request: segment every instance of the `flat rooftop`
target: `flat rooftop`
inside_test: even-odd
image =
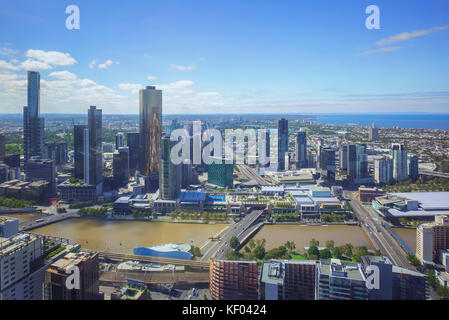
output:
[[[394,193],[393,195],[417,201],[420,203],[420,207],[425,210],[449,210],[449,192],[411,192],[409,193]]]

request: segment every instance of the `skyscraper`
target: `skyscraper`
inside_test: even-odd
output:
[[[84,132],[87,128],[87,126],[85,125],[74,125],[74,176],[79,179],[84,179]]]
[[[288,170],[285,165],[285,155],[288,151],[289,140],[288,131],[288,120],[283,118],[278,121],[278,170]]]
[[[296,139],[296,167],[297,169],[306,168],[307,166],[307,143],[306,132],[301,130],[297,132]]]
[[[156,182],[158,177],[159,165],[159,155],[162,131],[162,90],[156,90],[154,86],[148,86],[144,89],[140,90],[139,96],[140,102],[139,124],[140,136],[140,173],[145,176],[149,176],[151,181]]]
[[[87,180],[85,177],[85,183],[97,186],[97,194],[101,194],[102,190],[103,159],[102,152],[102,109],[97,109],[92,105],[88,111],[88,155],[87,159],[88,167],[88,175]]]
[[[366,151],[366,144],[350,144],[347,148],[347,176],[349,181],[356,183],[361,179],[365,179],[369,177],[368,164],[368,159]]]
[[[392,144],[393,160],[393,179],[396,181],[401,181],[406,180],[408,179],[407,156],[407,150],[404,145],[395,143],[397,144]]]
[[[133,176],[138,168],[139,154],[140,154],[139,150],[140,146],[139,137],[139,133],[137,132],[133,132],[131,133],[127,133],[127,145],[129,149],[129,166],[130,174]]]
[[[169,135],[163,135],[161,142],[160,162],[159,177],[159,187],[160,195],[161,199],[168,200],[173,200],[178,198],[180,192],[181,178],[181,165],[175,165],[171,160],[170,153],[172,147],[178,142],[174,141],[171,141]]]
[[[387,183],[391,182],[392,178],[392,162],[391,158],[387,157],[384,157],[380,158],[374,159],[374,177],[376,182],[379,183]]]
[[[115,149],[117,150],[122,147],[124,146],[124,141],[123,134],[124,133],[120,132],[116,134],[116,142]]]
[[[113,174],[114,186],[117,188],[125,186],[129,180],[129,147],[120,147],[114,152],[113,157]]]
[[[6,155],[5,148],[5,137],[1,132],[0,135],[0,161],[3,161]]]
[[[44,118],[40,118],[40,72],[28,71],[28,86],[27,101],[28,105],[23,108],[24,113],[23,114],[23,133],[24,157],[26,161],[34,156],[43,157],[44,131]]]
[[[408,166],[408,177],[414,181],[418,179],[419,177],[418,157],[417,156],[413,154],[410,154],[409,153],[407,162]]]
[[[376,127],[375,126],[374,122],[371,127],[369,129],[369,140],[372,141],[378,141],[379,137],[379,129]]]
[[[335,150],[331,148],[326,148],[320,147],[320,168],[328,181],[331,182],[335,181]]]
[[[346,145],[341,145],[339,153],[339,165],[341,170],[347,170],[348,166],[348,159],[347,155],[348,151],[348,146]]]

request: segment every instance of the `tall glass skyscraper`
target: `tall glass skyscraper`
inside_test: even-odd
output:
[[[25,161],[28,161],[32,156],[43,157],[44,141],[44,118],[40,118],[40,72],[28,71],[27,104],[23,109],[24,146],[24,155]]]
[[[102,143],[102,110],[95,107],[96,106],[91,106],[88,112],[88,159],[85,163],[87,162],[88,168],[85,167],[85,173],[88,169],[88,175],[87,180],[85,177],[85,182],[88,184],[97,186],[97,194],[100,194],[102,191],[102,180],[103,166]]]
[[[306,132],[301,130],[297,132],[296,139],[296,169],[306,168],[307,166],[307,143]]]
[[[283,118],[278,121],[278,170],[284,170],[289,169],[285,167],[285,155],[288,151],[289,138],[288,135],[288,120]]]
[[[156,90],[154,86],[148,86],[144,89],[140,90],[139,96],[140,104],[139,123],[140,129],[140,166],[139,164],[140,173],[150,177],[150,181],[153,181],[154,176],[157,180],[159,169],[159,151],[161,142],[162,128],[162,90]]]

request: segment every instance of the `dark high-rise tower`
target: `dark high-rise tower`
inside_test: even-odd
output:
[[[117,188],[125,186],[129,180],[129,147],[121,147],[113,153],[113,174],[114,186]]]
[[[140,104],[139,122],[140,144],[140,166],[139,164],[140,173],[150,177],[150,181],[157,178],[159,170],[159,151],[161,142],[162,128],[162,90],[156,90],[154,86],[148,86],[144,89],[140,90],[139,96]]]
[[[176,143],[176,141],[171,141],[169,135],[163,135],[161,142],[160,162],[159,177],[159,187],[160,195],[161,199],[168,200],[173,200],[178,198],[180,192],[181,178],[181,165],[175,165],[171,160],[170,153],[172,148]]]
[[[43,157],[44,139],[44,118],[40,118],[40,72],[28,71],[27,104],[23,109],[23,134],[24,156],[26,162],[33,156]]]
[[[79,179],[84,179],[84,131],[88,129],[87,125],[75,125],[74,128],[74,176]]]
[[[129,149],[129,166],[130,174],[133,176],[138,168],[139,154],[140,154],[139,149],[140,149],[139,134],[138,132],[133,132],[131,133],[127,133],[127,145]]]
[[[296,137],[296,168],[298,169],[307,167],[307,143],[306,132],[304,131],[298,131]]]
[[[278,169],[280,170],[284,170],[289,169],[285,167],[285,155],[288,151],[289,138],[288,135],[288,120],[283,118],[278,121]]]
[[[103,169],[102,146],[102,109],[97,109],[92,105],[88,111],[88,137],[89,149],[88,162],[88,168],[84,168],[88,170],[88,177],[85,182],[89,184],[97,186],[97,192],[100,193],[102,192],[102,175]]]

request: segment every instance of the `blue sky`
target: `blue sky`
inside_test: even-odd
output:
[[[89,105],[96,105],[106,113],[138,113],[138,89],[146,85],[155,85],[164,91],[163,113],[350,113],[373,112],[449,112],[449,1],[348,1],[283,1],[246,0],[234,1],[73,1],[10,1],[0,0],[0,113],[19,113],[26,102],[26,70],[40,70],[42,80],[41,113],[85,113]],[[66,6],[76,4],[80,10],[80,30],[66,30]],[[377,5],[380,10],[380,30],[368,30],[365,26],[367,5]]]

